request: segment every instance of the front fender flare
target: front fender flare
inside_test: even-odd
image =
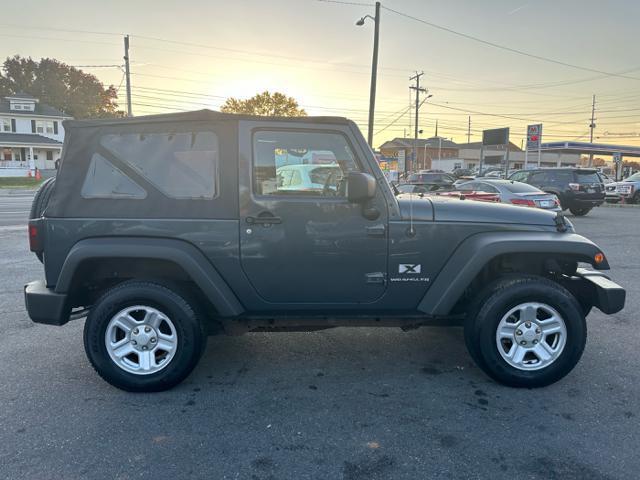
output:
[[[488,262],[502,254],[533,253],[570,255],[580,261],[593,264],[594,255],[600,251],[597,245],[584,237],[574,234],[547,232],[490,232],[473,235],[462,242],[453,253],[418,305],[418,310],[432,316],[448,315],[471,282]],[[601,270],[610,269],[606,259],[596,267]]]
[[[193,245],[185,241],[180,240],[143,237],[101,237],[81,240],[72,247],[62,267],[55,289],[55,293],[68,293],[75,273],[80,265],[86,260],[102,258],[135,258],[167,260],[181,267],[214,305],[221,316],[226,317],[238,316],[244,312],[244,308],[227,284],[204,254]]]

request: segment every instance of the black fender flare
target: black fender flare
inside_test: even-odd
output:
[[[54,292],[62,294],[68,293],[75,273],[81,264],[87,260],[117,258],[153,259],[170,261],[181,267],[214,305],[222,317],[231,317],[240,315],[244,312],[244,308],[228,285],[210,262],[199,249],[190,243],[182,240],[144,237],[101,237],[81,240],[71,248],[63,265]]]
[[[582,262],[590,263],[600,270],[608,270],[609,266],[606,259],[596,266],[594,262],[594,255],[601,252],[598,246],[586,238],[576,234],[548,232],[489,232],[474,235],[466,239],[458,246],[437,276],[418,305],[418,310],[432,316],[445,316],[449,314],[466,289],[485,265],[493,259],[503,254],[534,253],[570,255]]]

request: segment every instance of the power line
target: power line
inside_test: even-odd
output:
[[[640,78],[623,75],[588,67],[586,67],[538,55],[496,43],[439,25],[399,11],[383,6],[382,8],[395,14],[418,22],[439,30],[443,31],[489,46],[513,53],[547,62],[556,64],[575,69],[597,73],[607,76],[611,76],[635,80],[640,80]]]

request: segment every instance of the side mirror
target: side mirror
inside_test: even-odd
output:
[[[377,187],[375,178],[371,175],[359,172],[349,172],[347,179],[347,197],[350,203],[364,203],[374,198],[376,193],[376,187]]]

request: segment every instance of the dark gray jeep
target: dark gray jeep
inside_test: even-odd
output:
[[[157,391],[173,387],[189,374],[204,351],[207,334],[265,331],[308,331],[340,326],[396,326],[407,329],[428,325],[463,325],[467,347],[480,368],[497,381],[517,387],[540,387],[559,380],[576,365],[586,344],[586,316],[594,305],[607,315],[622,310],[626,292],[598,271],[580,268],[586,264],[600,271],[610,267],[599,247],[577,233],[563,216],[541,210],[399,193],[387,183],[355,123],[342,118],[267,118],[198,112],[113,120],[65,122],[66,139],[58,179],[43,186],[34,200],[29,230],[31,248],[44,263],[45,279],[25,285],[26,307],[33,321],[57,326],[85,316],[84,343],[89,360],[104,380],[130,391]]]

